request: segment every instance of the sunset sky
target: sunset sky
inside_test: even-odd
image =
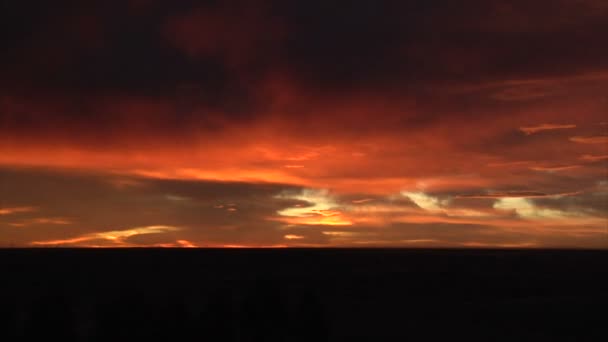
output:
[[[348,1],[306,0],[162,1],[158,0],[40,1],[4,1],[0,8],[0,220],[0,247],[39,247],[62,246],[120,247],[164,246],[171,247],[540,247],[608,248],[608,2],[604,0],[416,0]]]

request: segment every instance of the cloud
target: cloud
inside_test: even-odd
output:
[[[511,198],[499,198],[494,204],[494,208],[500,210],[512,210],[520,217],[526,219],[549,219],[553,220],[564,219],[573,215],[559,210],[546,208],[538,208],[530,199],[513,197]]]
[[[441,211],[443,206],[445,205],[446,201],[442,201],[437,198],[433,197],[421,192],[402,192],[402,195],[408,198],[414,202],[418,206],[423,209],[430,211]]]
[[[179,247],[192,248],[198,247],[197,246],[197,245],[189,241],[185,240],[177,240],[176,242]]]
[[[529,135],[548,130],[555,130],[572,129],[577,127],[576,125],[572,124],[539,124],[541,125],[522,127],[518,128],[527,135]]]
[[[258,4],[254,5],[246,1],[220,3],[216,5],[190,9],[186,12],[174,15],[168,18],[164,30],[165,36],[174,46],[194,59],[203,59],[207,57],[215,57],[234,67],[253,62],[257,58],[268,57],[268,49],[276,49],[285,35],[284,25],[279,21],[277,16],[273,16],[265,6]],[[229,18],[238,18],[239,25],[235,26]]]
[[[539,248],[573,246],[581,247],[606,248],[606,239],[598,238],[605,235],[605,228],[590,229],[575,225],[560,226],[544,225],[542,220],[523,220],[516,218],[522,225],[490,226],[480,222],[476,224],[464,223],[448,223],[444,222],[436,223],[395,222],[384,226],[380,229],[372,226],[342,227],[338,230],[328,231],[323,229],[327,227],[307,227],[308,232],[318,229],[328,233],[324,233],[329,239],[324,245],[337,246],[400,247],[410,246],[423,247],[441,247],[512,248],[532,247]]]
[[[277,198],[273,196],[292,188],[281,184],[269,184],[145,179],[131,176],[139,186],[117,188],[107,179],[113,179],[113,174],[31,169],[8,170],[0,168],[0,179],[12,179],[2,185],[3,195],[13,198],[16,203],[44,203],[39,212],[23,213],[18,217],[4,216],[0,219],[0,244],[9,243],[25,247],[34,241],[50,241],[72,239],[108,231],[107,227],[145,227],[161,225],[184,228],[169,234],[147,234],[129,238],[124,242],[140,246],[174,242],[178,240],[185,240],[197,245],[241,244],[246,245],[270,245],[282,243],[284,233],[278,229],[284,224],[266,219],[271,216],[276,216],[276,212],[302,201]],[[56,225],[49,221],[34,221],[40,217],[70,219],[71,225]],[[36,224],[36,229],[17,229],[9,223]],[[92,245],[112,244],[110,240],[88,241]],[[237,207],[238,211],[228,211]],[[224,206],[220,209],[213,206]]]
[[[82,235],[77,237],[64,239],[44,241],[35,241],[30,244],[37,246],[49,246],[68,245],[95,246],[100,243],[105,246],[125,247],[132,246],[126,240],[140,235],[155,234],[162,234],[182,230],[178,227],[166,226],[155,226],[139,227],[122,230],[108,231]]]
[[[482,194],[471,194],[459,195],[456,197],[463,198],[499,198],[535,198],[552,197],[557,198],[565,196],[569,196],[577,194],[579,192],[565,193],[547,194],[542,192],[530,191],[507,191],[505,192],[489,192]]]
[[[323,225],[351,225],[352,221],[348,220],[341,210],[339,205],[327,190],[305,189],[298,193],[287,192],[277,195],[277,198],[302,201],[306,204],[296,204],[295,206],[280,210],[276,213],[280,215],[275,219],[292,224]]]
[[[15,227],[27,227],[33,225],[69,225],[73,223],[67,218],[55,217],[36,217],[38,218],[25,219],[20,221],[14,222],[8,224]]]
[[[528,101],[550,96],[554,96],[564,91],[559,86],[546,82],[540,82],[537,84],[526,84],[514,85],[501,90],[493,94],[492,98],[502,101]],[[531,134],[541,130],[552,129],[574,128],[576,125],[566,125],[555,127],[557,125],[546,124],[534,127],[522,127],[521,130],[527,134]]]
[[[576,143],[587,144],[608,144],[608,136],[575,136],[568,139],[571,141]]]
[[[565,165],[563,166],[534,166],[529,168],[532,170],[537,171],[552,172],[556,172],[569,170],[576,169],[581,167],[581,165]]]
[[[151,244],[147,244],[140,246],[143,247],[164,248],[195,248],[200,247],[195,244],[189,241],[185,240],[178,240],[174,242],[166,242]],[[137,245],[131,245],[128,247],[137,247]]]
[[[362,199],[355,199],[351,201],[354,204],[361,204],[371,202],[375,200],[372,198],[364,198]]]
[[[598,245],[593,238],[605,231],[605,210],[602,186],[590,188],[591,193],[572,194],[525,191],[483,192],[470,192],[470,197],[461,197],[456,193],[430,193],[415,191],[409,193],[418,203],[401,193],[379,194],[346,194],[311,188],[287,188],[283,185],[146,179],[138,178],[136,187],[116,188],[101,175],[31,170],[3,171],[2,177],[14,179],[3,190],[18,203],[48,203],[42,211],[21,214],[24,221],[44,217],[53,218],[70,217],[71,225],[55,225],[48,221],[37,223],[36,229],[17,229],[7,224],[14,221],[0,221],[0,240],[3,244],[24,246],[165,247],[198,246],[202,247],[323,246],[419,246],[456,247],[471,242],[499,245],[525,243],[533,239],[538,246],[555,245]],[[104,227],[121,226],[136,228],[110,231]],[[234,207],[240,208],[236,214],[225,210]],[[360,203],[352,203],[357,199],[374,199]],[[528,197],[513,202],[513,196]]]
[[[15,214],[32,212],[37,210],[37,208],[33,207],[9,207],[7,208],[0,208],[0,215],[10,215]]]
[[[552,197],[534,199],[536,203],[544,207],[569,212],[606,219],[608,216],[608,207],[605,205],[608,200],[608,191],[606,191],[605,187],[601,182],[587,191],[574,196],[560,197],[562,198]]]
[[[320,0],[255,2],[250,0],[191,2],[155,1],[153,7],[117,1],[56,1],[51,4],[6,3],[0,16],[6,53],[0,54],[0,173],[2,197],[12,207],[0,209],[0,241],[26,247],[32,242],[77,239],[108,231],[108,227],[182,226],[182,231],[126,237],[122,243],[140,246],[177,245],[179,239],[198,246],[272,246],[353,243],[399,245],[399,241],[438,240],[428,245],[478,243],[493,245],[527,243],[562,244],[568,234],[554,229],[564,226],[583,235],[582,229],[597,229],[602,210],[596,185],[605,178],[604,160],[606,139],[604,132],[608,78],[606,7],[599,1],[510,1],[508,7],[501,1],[468,0],[460,7],[446,1],[351,1],[347,7]],[[544,209],[583,213],[590,217],[569,216],[556,223]],[[17,229],[10,224],[27,224],[43,218],[67,219],[72,225],[39,220],[34,229]],[[359,235],[336,237],[321,232],[359,229]],[[455,237],[440,229],[412,227],[425,222],[462,235]],[[595,246],[592,238],[572,238],[573,244]],[[15,213],[14,207],[36,205],[37,211]],[[112,241],[102,238],[86,244],[111,245]],[[401,228],[418,232],[415,237],[396,231]],[[516,214],[520,214],[543,217],[527,221]],[[305,237],[300,240],[284,239],[289,234]],[[526,228],[537,235],[521,235]],[[519,237],[506,229],[518,229]]]
[[[334,237],[354,237],[361,234],[362,233],[343,231],[323,231],[322,234]]]
[[[604,160],[608,160],[608,155],[593,155],[585,154],[580,157],[580,159],[586,161],[595,162]]]

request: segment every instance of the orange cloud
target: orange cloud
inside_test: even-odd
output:
[[[563,166],[538,166],[530,167],[531,170],[539,171],[554,172],[569,170],[575,169],[581,167],[581,165],[567,165]]]
[[[17,222],[9,223],[9,225],[16,227],[25,227],[33,225],[69,225],[73,223],[70,220],[65,218],[60,218],[51,217],[47,218],[37,218],[27,219]]]
[[[549,130],[553,130],[572,129],[577,127],[576,125],[572,124],[539,124],[541,125],[532,126],[520,127],[519,129],[527,135],[529,135],[543,131]]]
[[[552,1],[550,6],[478,1],[483,6],[425,6],[423,16],[404,1],[379,1],[371,12],[355,1],[347,12],[312,0],[278,5],[260,1],[164,2],[138,1],[125,7],[125,15],[81,8],[21,17],[20,28],[5,32],[11,45],[0,68],[0,203],[33,203],[41,208],[20,207],[16,204],[0,208],[0,243],[94,246],[192,246],[375,245],[524,245],[534,240],[539,246],[556,242],[551,238],[595,233],[607,215],[605,207],[606,111],[608,49],[597,43],[605,40],[604,0]],[[406,230],[430,226],[415,237],[395,231],[397,226]],[[576,245],[598,246],[596,235],[583,237]],[[454,236],[442,236],[436,229],[446,226],[458,230]],[[115,232],[105,227],[139,227]],[[450,43],[427,38],[447,36]],[[472,226],[477,230],[470,236],[464,231]],[[13,229],[35,224],[37,229]],[[140,41],[124,49],[136,36]],[[36,176],[46,175],[48,183]],[[193,227],[174,230],[166,227]]]
[[[509,191],[505,192],[489,192],[485,194],[478,194],[458,195],[457,198],[508,198],[534,198],[555,197],[571,196],[576,195],[581,193],[579,192],[561,193],[551,194],[547,194],[542,192],[528,191]]]
[[[608,155],[589,155],[587,154],[580,157],[581,160],[595,162],[597,161],[608,160]]]
[[[124,241],[128,238],[139,235],[150,234],[160,234],[182,230],[181,228],[170,226],[148,226],[146,227],[139,227],[123,230],[109,231],[87,234],[73,238],[32,242],[31,245],[38,246],[57,246],[70,245],[96,247],[104,246],[111,247],[130,247],[137,246]]]
[[[12,207],[7,208],[0,208],[0,215],[9,215],[21,213],[25,213],[35,211],[37,210],[37,208],[31,207]]]
[[[270,218],[273,220],[278,220],[290,224],[317,225],[328,225],[332,226],[347,225],[351,225],[352,221],[348,220],[342,211],[335,209],[340,206],[329,192],[325,190],[305,189],[299,193],[287,193],[279,194],[277,197],[281,199],[296,200],[303,201],[309,203],[308,205],[298,205],[281,210],[277,213],[278,217]]]
[[[570,141],[583,144],[608,144],[608,136],[575,136],[570,138]]]
[[[172,243],[162,243],[150,245],[145,245],[140,247],[150,247],[171,248],[195,248],[199,247],[195,244],[187,240],[177,240],[176,242]],[[128,247],[132,247],[134,246],[130,246]]]

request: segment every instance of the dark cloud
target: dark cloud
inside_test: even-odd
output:
[[[348,5],[323,1],[187,1],[178,3],[153,1],[96,1],[86,3],[64,0],[50,5],[42,1],[6,2],[0,18],[3,24],[2,39],[6,52],[0,59],[2,95],[37,103],[65,103],[44,108],[46,121],[93,122],[97,125],[113,121],[111,108],[102,108],[105,102],[134,97],[155,103],[165,101],[170,107],[164,115],[172,118],[179,128],[204,120],[215,111],[235,121],[262,113],[281,94],[260,92],[277,78],[283,78],[298,89],[299,96],[340,97],[371,93],[388,98],[411,96],[424,103],[428,97],[442,101],[437,88],[448,83],[492,82],[513,79],[534,79],[605,70],[608,51],[601,42],[608,31],[606,8],[591,1],[571,1],[547,2],[470,0],[456,4],[448,1],[350,1]],[[523,85],[524,89],[506,89],[498,97],[534,98],[552,92],[533,85]],[[28,119],[28,113],[19,113],[24,125],[33,124],[39,116]],[[458,102],[451,98],[448,106]]]
[[[588,193],[560,198],[538,198],[534,199],[534,203],[543,207],[565,211],[576,212],[606,218],[608,224],[608,192],[604,191],[595,191]]]

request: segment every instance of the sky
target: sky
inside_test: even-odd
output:
[[[0,247],[317,247],[608,248],[608,43],[608,2],[601,0],[393,0],[332,2],[323,0],[162,1],[158,0],[40,1],[2,1],[0,13],[0,161]]]

